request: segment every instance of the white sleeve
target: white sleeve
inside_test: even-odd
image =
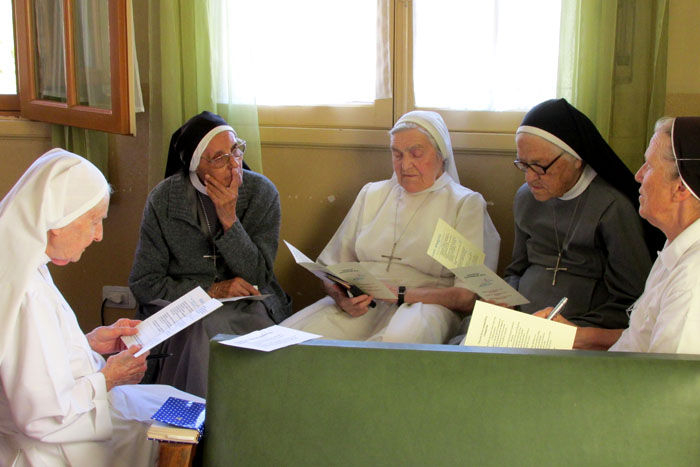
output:
[[[659,313],[652,329],[648,352],[660,353],[700,354],[700,281],[696,271],[690,269],[683,272],[677,271],[672,272],[673,276],[669,281],[670,287],[664,291],[660,299]]]
[[[93,367],[91,351],[76,321],[62,327],[58,313],[65,312],[50,294],[30,293],[25,296],[5,358],[0,367],[0,377],[16,427],[28,437],[46,442],[68,442],[102,440],[110,438],[112,434],[112,426],[104,376]]]

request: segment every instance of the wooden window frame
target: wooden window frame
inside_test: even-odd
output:
[[[412,50],[413,6],[411,0],[391,0],[390,24],[392,75],[392,98],[375,101],[372,105],[302,106],[257,106],[262,143],[269,145],[287,145],[291,144],[387,147],[388,139],[387,132],[402,115],[411,110],[434,110],[442,115],[451,133],[453,148],[457,150],[494,152],[515,151],[514,133],[526,112],[474,111],[416,107],[413,96],[413,54]]]
[[[111,109],[102,109],[78,104],[77,82],[74,64],[73,15],[74,0],[63,0],[66,85],[66,103],[39,99],[36,91],[35,54],[36,41],[34,36],[32,0],[14,0],[15,34],[20,115],[28,119],[95,130],[121,134],[135,134],[133,62],[133,40],[131,0],[109,0],[110,75],[111,79]]]

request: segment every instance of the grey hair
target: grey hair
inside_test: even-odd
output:
[[[436,141],[432,135],[424,128],[416,123],[410,122],[401,122],[396,125],[389,131],[389,135],[393,135],[397,133],[411,129],[416,129],[420,132],[427,136],[429,141],[436,151],[438,156],[442,161],[442,167],[443,171],[447,170],[449,161],[445,158],[440,149]]]
[[[655,124],[654,133],[658,133],[669,137],[668,144],[663,145],[661,157],[671,163],[668,172],[670,179],[674,179],[680,176],[675,158],[672,151],[672,129],[675,118],[666,116],[659,118]]]

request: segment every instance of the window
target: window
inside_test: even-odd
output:
[[[30,119],[116,133],[133,134],[135,127],[133,88],[133,65],[131,0],[92,1],[88,0],[15,0],[15,10],[20,104],[22,116]]]
[[[0,0],[0,112],[15,111],[19,111],[19,100],[17,94],[17,84],[15,60],[15,53],[12,14],[12,4],[10,0]]]
[[[388,73],[377,77],[377,62],[389,62],[389,52],[378,53],[378,38],[387,36],[391,21],[383,17],[389,0],[355,0],[348,2],[321,0],[305,0],[301,2],[288,2],[277,0],[229,0],[218,3],[222,11],[211,15],[220,21],[215,27],[220,36],[215,42],[220,48],[232,43],[231,49],[218,54],[235,56],[235,60],[228,66],[222,66],[218,72],[230,75],[236,74],[236,80],[247,79],[246,84],[253,88],[261,124],[271,126],[299,125],[308,127],[383,128],[391,125],[391,104],[387,83],[385,95],[376,91],[378,81],[390,81]],[[228,87],[229,77],[217,81]],[[218,95],[228,96],[225,88]]]
[[[260,125],[264,127],[307,127],[365,129],[388,129],[402,113],[418,108],[440,110],[452,131],[495,133],[511,133],[531,106],[556,94],[559,41],[560,0],[490,0],[468,1],[440,0],[357,0],[353,2],[310,0],[296,2],[231,0],[231,16],[221,15],[222,24],[236,24],[236,32],[243,31],[235,39],[236,47],[251,54],[242,58],[242,69],[254,75]],[[240,35],[251,39],[240,43]]]

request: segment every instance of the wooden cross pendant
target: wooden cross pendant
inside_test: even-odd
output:
[[[395,249],[396,247],[396,243],[394,243],[390,255],[381,255],[381,257],[389,259],[389,263],[388,263],[386,271],[389,271],[392,261],[395,259],[400,261],[403,258],[394,256]]]
[[[561,270],[562,271],[566,271],[569,269],[563,267],[561,268],[559,267],[561,259],[562,251],[559,251],[557,261],[555,267],[551,268],[546,268],[546,270],[553,271],[553,277],[552,286],[556,286],[556,280],[557,272]]]

